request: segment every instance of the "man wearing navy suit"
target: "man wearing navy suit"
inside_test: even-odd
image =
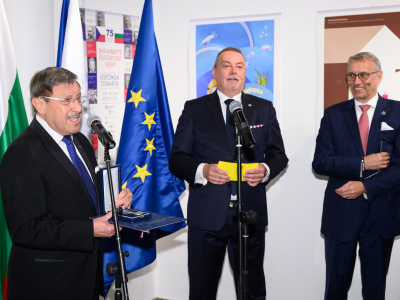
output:
[[[380,60],[370,52],[363,52],[349,58],[346,79],[354,98],[327,108],[322,119],[316,143],[316,148],[312,166],[316,173],[329,177],[324,199],[321,232],[325,239],[326,277],[325,300],[347,299],[347,294],[351,284],[356,257],[356,250],[358,244],[361,267],[363,300],[378,300],[385,299],[386,280],[394,238],[400,232],[400,102],[385,99],[377,93],[377,88],[382,78]]]
[[[278,122],[271,102],[260,98],[243,93],[245,79],[246,63],[240,49],[227,47],[218,54],[213,70],[213,76],[217,83],[217,91],[209,95],[186,102],[176,130],[169,163],[170,169],[173,174],[189,183],[188,222],[188,263],[190,283],[190,299],[216,299],[217,290],[227,245],[230,264],[237,284],[239,259],[237,225],[237,198],[227,172],[217,167],[219,161],[233,162],[235,158],[235,149],[231,142],[226,126],[228,116],[226,100],[231,99],[242,102],[244,113],[252,130],[256,143],[255,147],[251,149],[244,148],[243,163],[258,163],[257,167],[245,173],[242,193],[243,211],[254,210],[257,214],[258,218],[255,224],[251,224],[248,245],[249,299],[265,299],[266,293],[263,263],[265,244],[265,229],[267,225],[266,184],[275,177],[286,167],[288,160],[286,156]]]
[[[8,282],[7,299],[13,300],[36,299],[99,299],[102,275],[101,238],[114,236],[114,226],[108,223],[111,213],[93,220],[89,219],[98,213],[99,178],[95,171],[97,164],[93,149],[86,137],[79,132],[81,120],[83,99],[76,75],[63,68],[50,67],[36,73],[30,83],[31,99],[36,115],[30,125],[11,143],[2,160],[0,167],[0,183],[5,212],[13,244],[10,253],[8,268]],[[116,198],[116,205],[130,206],[133,194],[126,188]],[[79,159],[88,176],[85,181],[82,171],[74,166]],[[70,155],[71,150],[75,148],[76,156]],[[64,139],[71,140],[69,147]]]

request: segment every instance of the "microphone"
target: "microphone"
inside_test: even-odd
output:
[[[91,127],[98,135],[99,139],[104,147],[108,149],[113,149],[116,145],[116,144],[110,132],[107,131],[104,127],[101,122],[101,118],[99,116],[93,115],[88,118],[87,123],[88,127]]]
[[[239,133],[240,133],[243,138],[244,143],[246,147],[251,148],[255,146],[256,142],[252,134],[252,132],[246,119],[242,109],[242,104],[238,101],[232,101],[229,106],[229,109],[231,113],[232,113],[234,117],[234,121]]]

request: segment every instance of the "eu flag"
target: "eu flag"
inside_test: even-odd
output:
[[[121,179],[124,187],[129,188],[133,194],[132,208],[140,210],[179,217],[183,217],[179,197],[185,189],[184,183],[169,172],[168,162],[174,134],[171,119],[160,59],[154,29],[152,5],[152,0],[145,0],[141,21],[130,83],[127,93],[126,104],[117,159],[117,164],[121,164]],[[172,225],[154,230],[140,238],[141,233],[134,230],[126,229],[121,231],[123,251],[129,251],[130,255],[125,259],[128,273],[139,269],[153,262],[156,257],[155,240],[185,227],[185,222]],[[107,245],[105,245],[105,265],[110,260],[116,262],[116,252],[107,252]],[[105,275],[105,285],[109,287],[113,279]]]

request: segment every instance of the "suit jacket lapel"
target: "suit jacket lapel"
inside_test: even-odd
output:
[[[375,110],[372,121],[369,133],[367,149],[367,154],[373,153],[380,152],[380,147],[376,150],[377,145],[380,145],[380,135],[382,118],[383,118],[382,112],[387,109],[388,101],[386,101],[383,97],[379,96],[376,109]]]
[[[346,122],[353,138],[358,152],[360,153],[360,156],[364,156],[364,153],[361,140],[355,109],[354,99],[350,99],[352,100],[348,100],[348,104],[344,112]]]
[[[246,95],[243,91],[242,93],[241,100],[243,108],[243,112],[246,118],[249,123],[249,127],[251,124],[252,123],[248,120],[251,118],[252,114],[252,110],[249,105],[251,101],[247,94]],[[266,101],[268,101],[267,99]]]
[[[73,180],[80,190],[84,190],[87,191],[85,194],[88,199],[89,203],[93,203],[92,199],[81,177],[69,158],[68,158],[64,152],[54,140],[40,124],[35,117],[30,125],[33,130],[38,134],[43,141],[47,149],[55,158],[66,171]],[[90,209],[94,209],[94,205],[92,204]]]
[[[74,137],[73,141],[78,150],[82,157],[90,173],[94,187],[95,187],[97,198],[98,207],[100,208],[100,195],[99,188],[97,184],[96,175],[94,169],[95,171],[95,168],[91,163],[89,158],[87,154],[84,150],[81,144],[78,139]]]
[[[219,98],[216,90],[215,92],[210,95],[208,100],[207,101],[206,105],[210,116],[215,126],[215,128],[223,138],[223,142],[231,154],[234,155],[232,151],[232,149],[228,136],[226,129],[226,126],[224,121],[222,112]]]

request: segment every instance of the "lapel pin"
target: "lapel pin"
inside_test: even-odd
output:
[[[252,104],[248,104],[248,107],[252,107]]]
[[[386,111],[382,111],[381,114],[382,115],[384,116],[386,113]]]

